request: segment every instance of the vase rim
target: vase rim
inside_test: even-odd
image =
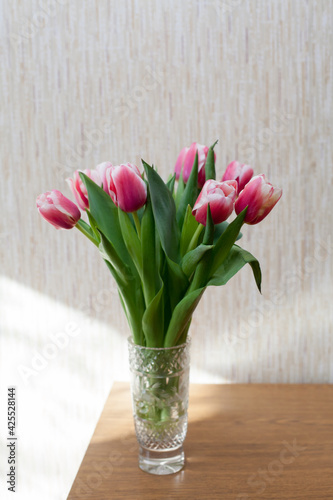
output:
[[[139,349],[149,350],[154,351],[163,350],[167,351],[168,350],[179,349],[183,347],[187,346],[191,344],[191,337],[188,337],[185,343],[179,345],[168,347],[150,347],[144,346],[137,344],[134,343],[133,339],[130,335],[127,339],[128,344]]]

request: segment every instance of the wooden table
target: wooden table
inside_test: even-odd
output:
[[[138,451],[132,417],[129,387],[127,383],[115,383],[106,404],[69,495],[69,499],[123,500],[213,499],[224,500],[270,499],[279,500],[310,500],[333,499],[333,386],[323,385],[192,385],[190,391],[189,425],[188,434],[185,442],[186,466],[181,472],[168,476],[154,476],[141,471],[137,466]]]

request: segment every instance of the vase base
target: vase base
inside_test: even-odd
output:
[[[166,475],[173,474],[179,471],[184,467],[185,461],[185,455],[182,446],[175,450],[169,451],[153,451],[140,447],[139,456],[139,468],[148,473],[158,475]]]

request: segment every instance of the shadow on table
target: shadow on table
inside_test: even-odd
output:
[[[278,495],[283,475],[283,482],[290,485],[289,493],[299,485],[301,474],[294,476],[307,459],[305,450],[297,459],[290,461],[288,465],[278,464],[283,441],[292,443],[296,437],[299,444],[305,445],[305,436],[300,434],[299,427],[300,420],[298,406],[291,407],[288,419],[288,407],[278,404],[274,409],[271,402],[278,396],[277,387],[265,391],[266,397],[261,396],[264,386],[259,387],[257,397],[249,396],[245,386],[223,386],[223,395],[221,399],[216,399],[216,388],[211,385],[200,387],[199,393],[195,391],[190,404],[190,419],[187,437],[185,443],[186,464],[183,470],[176,474],[168,476],[152,476],[138,469],[138,446],[130,416],[126,416],[126,425],[119,425],[126,432],[117,434],[117,430],[109,428],[114,437],[101,442],[91,443],[76,480],[71,499],[130,499],[141,500],[198,499],[202,498],[232,500],[266,498],[259,493],[259,486],[270,492],[272,499],[290,498]],[[258,482],[248,483],[260,469],[269,474],[266,481],[258,477]],[[275,464],[272,474],[268,471],[271,464]],[[133,431],[127,432],[130,427]]]

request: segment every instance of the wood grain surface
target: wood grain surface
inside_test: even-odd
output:
[[[144,499],[148,500],[189,499],[235,500],[256,499],[295,500],[327,500],[333,498],[333,478],[332,474],[333,458],[333,387],[308,385],[191,385],[189,429],[185,443],[186,465],[182,471],[172,476],[152,476],[138,469],[138,447],[135,438],[131,411],[129,385],[116,382],[109,396],[68,498],[70,500],[107,500]]]

